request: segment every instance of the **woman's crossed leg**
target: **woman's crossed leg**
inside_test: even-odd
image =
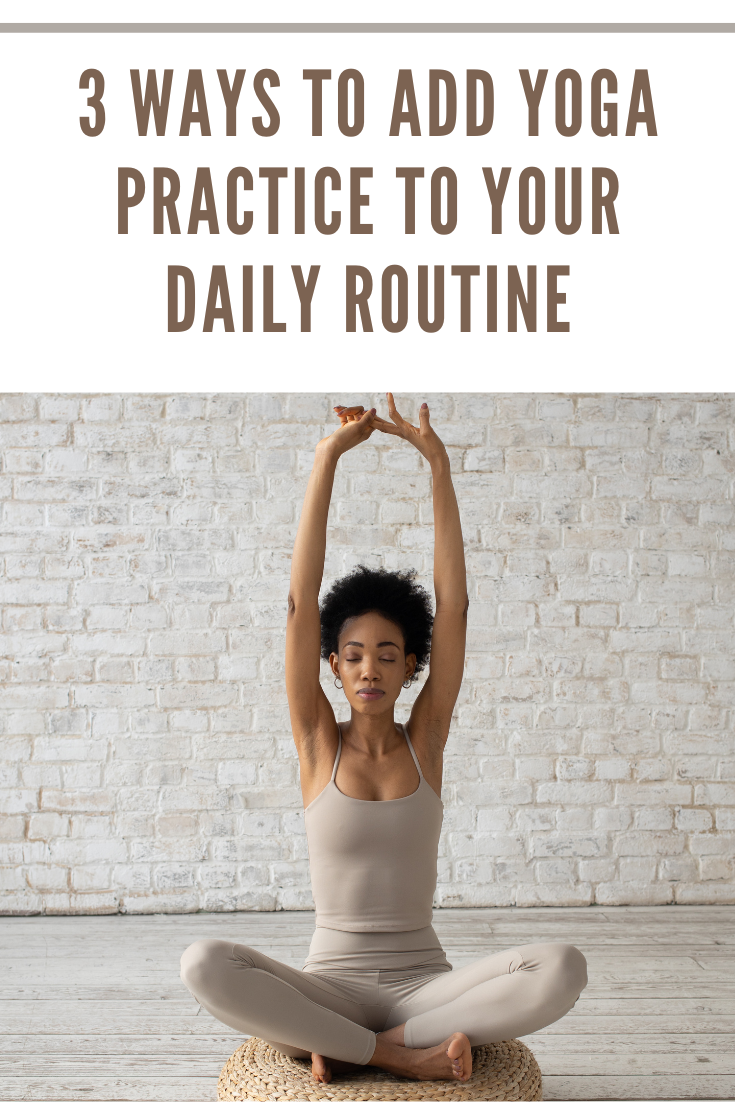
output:
[[[586,962],[583,954],[572,945],[564,943],[538,943],[520,946],[491,956],[431,979],[402,999],[391,1011],[381,1038],[417,1048],[430,1046],[454,1031],[465,1034],[473,1046],[505,1040],[533,1033],[564,1016],[574,1005],[587,982]]]
[[[471,1073],[471,1053],[467,1038],[455,1033],[435,1045],[414,1049],[388,1041],[379,1041],[367,1025],[363,1005],[350,999],[327,980],[280,963],[254,949],[227,941],[207,939],[192,944],[181,958],[181,979],[195,997],[213,1016],[239,1032],[264,1038],[287,1055],[304,1058],[314,1054],[316,1076],[327,1082],[331,1077],[330,1061],[360,1065],[373,1064],[413,1079],[467,1079]]]
[[[416,977],[387,975],[380,989],[381,1004],[395,1003],[379,1035],[368,1028],[364,1004],[345,995],[345,986],[279,962],[252,948],[209,938],[191,945],[182,956],[180,976],[191,992],[214,1017],[241,1032],[263,1037],[285,1054],[303,1058],[313,1056],[314,1075],[325,1082],[331,1078],[330,1062],[376,1065],[410,1078],[468,1078],[471,1073],[471,1047],[532,1033],[559,1019],[571,1009],[587,982],[586,959],[574,946],[563,943],[537,943],[506,950],[416,985]]]

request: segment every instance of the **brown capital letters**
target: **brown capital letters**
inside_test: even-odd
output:
[[[481,136],[487,134],[491,130],[494,119],[494,88],[492,79],[489,73],[483,70],[468,69],[466,76],[467,98],[467,136]],[[478,82],[483,86],[483,118],[480,123],[477,119],[477,96]]]
[[[531,81],[529,70],[519,70],[523,88],[527,100],[529,117],[528,126],[528,136],[539,136],[539,106],[548,71],[547,69],[542,69],[538,72],[535,86]]]
[[[362,332],[373,332],[368,300],[372,292],[373,284],[371,273],[367,268],[359,265],[347,265],[346,270],[346,293],[345,297],[346,311],[346,332],[357,332],[357,310],[359,309]],[[361,279],[361,291],[357,290],[357,278]]]
[[[451,168],[444,166],[435,170],[431,178],[431,221],[432,227],[436,233],[443,235],[451,234],[457,226],[457,176]],[[446,179],[446,222],[441,221],[441,181]]]
[[[276,72],[270,69],[265,69],[258,72],[254,79],[254,90],[259,101],[264,107],[269,118],[269,122],[266,126],[261,115],[252,119],[253,130],[260,136],[269,137],[276,134],[280,125],[280,118],[279,113],[265,89],[266,80],[271,87],[280,87],[280,81]]]
[[[190,329],[193,323],[195,314],[195,282],[193,273],[188,267],[175,265],[168,265],[168,332],[182,332]],[[178,280],[180,276],[184,281],[184,315],[182,319],[178,320]]]
[[[189,71],[185,93],[180,130],[180,136],[189,136],[191,123],[197,123],[200,127],[201,136],[211,136],[210,126],[202,74],[201,69],[194,69]],[[195,98],[198,110],[194,111],[194,102]]]
[[[566,293],[558,291],[557,280],[559,276],[568,276],[570,272],[569,266],[551,265],[547,267],[547,291],[546,295],[547,317],[547,332],[570,332],[570,322],[559,321],[557,315],[557,305],[566,303]]]
[[[145,191],[145,181],[141,172],[134,168],[118,167],[118,234],[128,234],[128,211],[131,207],[136,206],[142,201]],[[128,194],[128,180],[133,180],[134,188],[132,196]]]
[[[409,123],[411,136],[421,136],[418,111],[411,69],[406,69],[399,70],[390,127],[389,136],[399,136],[402,123]],[[406,109],[403,108],[404,98],[406,102]]]
[[[263,331],[278,333],[286,331],[286,322],[275,322],[273,318],[274,300],[274,292],[273,269],[273,265],[264,265],[263,270]]]
[[[305,171],[304,167],[295,167],[294,172],[294,202],[295,206],[294,215],[294,234],[305,234]]]
[[[591,124],[594,133],[599,136],[617,136],[617,104],[613,102],[602,103],[602,80],[606,82],[608,93],[613,94],[617,93],[617,79],[614,72],[608,69],[600,69],[593,74],[591,85]],[[602,113],[603,109],[605,113],[605,125],[602,121]]]
[[[203,221],[207,222],[210,234],[219,234],[219,230],[213,189],[210,170],[206,167],[199,167],[197,171],[194,184],[192,202],[187,234],[197,234],[199,223]],[[202,197],[205,201],[205,206],[201,207]]]
[[[508,182],[511,172],[511,167],[502,168],[499,181],[496,185],[492,168],[483,166],[483,173],[492,208],[492,234],[502,233],[502,206]]]
[[[252,175],[246,167],[235,167],[229,173],[227,179],[227,222],[229,230],[233,233],[239,235],[246,234],[253,227],[253,211],[243,211],[242,223],[237,221],[237,180],[242,180],[244,190],[253,191],[253,180]]]
[[[381,290],[382,320],[383,327],[390,333],[396,333],[401,331],[405,328],[408,318],[408,280],[406,270],[401,265],[392,265],[383,270]],[[394,277],[397,282],[397,317],[395,322],[392,317],[392,284]]]
[[[322,167],[315,176],[314,194],[315,208],[315,225],[319,233],[327,235],[334,234],[339,229],[341,222],[341,212],[332,210],[330,222],[326,222],[326,208],[325,185],[328,179],[333,190],[341,190],[341,180],[339,172],[335,169],[330,167]]]
[[[242,299],[243,327],[243,332],[253,332],[253,269],[252,265],[245,265],[243,268],[243,294]]]
[[[156,133],[159,137],[165,135],[173,75],[173,69],[165,69],[160,98],[157,83],[157,75],[155,70],[148,70],[146,81],[145,97],[141,91],[140,71],[130,69],[132,91],[138,132],[141,137],[147,135],[151,110],[153,111]]]
[[[536,332],[536,315],[537,293],[536,266],[527,266],[528,297],[526,297],[517,266],[508,266],[508,332],[517,332],[517,306],[520,304],[527,332]]]
[[[323,80],[331,80],[331,69],[303,69],[303,79],[311,81],[312,85],[312,136],[322,136],[323,92]]]
[[[565,136],[574,136],[580,131],[582,119],[582,84],[580,74],[575,69],[564,69],[557,76],[555,86],[556,127],[559,133]],[[567,83],[571,83],[571,122],[566,124],[566,89]]]
[[[460,277],[460,331],[465,332],[471,331],[471,277],[481,274],[479,265],[452,265],[451,270],[451,275]]]
[[[487,307],[487,332],[497,332],[497,265],[487,266],[487,293],[486,297]]]
[[[178,175],[174,170],[162,167],[154,167],[153,208],[153,234],[163,234],[164,230],[163,213],[165,209],[169,225],[169,229],[172,234],[180,234],[180,228],[175,204],[180,192],[180,183]],[[163,188],[165,181],[171,185],[168,194],[164,195]]]
[[[268,180],[268,234],[278,234],[279,216],[279,179],[288,177],[288,169],[284,167],[260,167],[259,176]]]
[[[571,221],[566,223],[566,169],[558,166],[555,170],[555,220],[557,228],[562,234],[569,235],[576,233],[580,228],[582,216],[582,172],[581,167],[572,167],[571,172]]]
[[[405,234],[415,234],[415,179],[424,177],[424,169],[417,167],[396,167],[396,178],[404,178],[404,210]]]
[[[224,265],[213,265],[212,269],[203,325],[203,332],[212,332],[214,320],[223,320],[225,332],[235,332],[225,267]],[[222,305],[217,306],[218,294]]]
[[[308,278],[305,282],[302,270],[300,265],[292,265],[292,271],[301,307],[301,332],[311,332],[311,305],[318,275],[321,267],[316,265],[310,267]]]
[[[426,332],[433,333],[441,329],[444,321],[444,265],[434,266],[434,316],[433,321],[429,321],[428,314],[428,266],[421,264],[418,268],[418,319],[421,329]]]
[[[360,208],[369,205],[369,196],[362,193],[360,187],[361,178],[371,178],[374,170],[370,167],[357,168],[353,166],[350,170],[350,234],[372,234],[374,225],[360,222]]]
[[[545,178],[542,170],[536,167],[527,167],[519,174],[519,225],[523,232],[530,235],[538,234],[545,226]],[[534,192],[534,221],[530,222],[530,191],[529,186],[531,178],[535,181]]]
[[[602,234],[602,211],[604,207],[607,222],[608,232],[612,234],[619,234],[614,202],[618,194],[619,184],[616,173],[610,169],[599,167],[593,167],[592,172],[592,234]],[[604,179],[608,185],[608,190],[606,194],[602,195],[602,184]]]
[[[456,124],[457,108],[457,95],[455,78],[451,72],[432,68],[429,72],[429,136],[445,136],[452,132]],[[440,86],[443,82],[445,87],[446,103],[446,115],[443,123],[439,122],[440,102]]]
[[[342,72],[338,79],[338,125],[340,132],[346,136],[356,136],[361,133],[364,125],[364,79],[361,73],[355,69],[347,69]],[[353,100],[354,104],[353,123],[349,123],[349,105],[348,86],[351,81],[353,85]]]
[[[246,70],[237,68],[232,86],[230,87],[228,75],[226,69],[218,69],[217,72],[226,108],[226,136],[236,136],[236,110]]]
[[[635,71],[628,117],[626,128],[626,136],[635,136],[638,123],[645,123],[648,136],[657,136],[657,131],[650,85],[647,69],[637,69]],[[644,107],[640,109],[641,99]]]

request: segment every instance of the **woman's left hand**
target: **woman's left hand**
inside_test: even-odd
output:
[[[419,427],[415,426],[403,418],[396,408],[392,393],[388,392],[389,415],[393,424],[377,416],[374,419],[374,427],[379,430],[392,435],[397,435],[413,444],[425,459],[432,465],[448,458],[445,446],[430,424],[430,416],[427,402],[423,403],[419,411]]]
[[[375,421],[375,408],[365,411],[363,406],[345,407],[333,407],[340,420],[340,425],[334,432],[322,438],[316,446],[317,453],[330,454],[336,459],[368,438],[376,428]]]

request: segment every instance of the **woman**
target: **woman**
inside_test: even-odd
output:
[[[554,1022],[572,1008],[586,982],[586,960],[574,946],[554,943],[519,946],[453,972],[431,924],[442,808],[442,757],[463,672],[468,601],[461,525],[446,450],[431,426],[427,403],[421,406],[418,429],[404,420],[388,393],[391,423],[360,407],[336,407],[340,428],[318,443],[293,552],[286,644],[286,682],[293,733],[298,752],[317,924],[303,972],[244,946],[216,940],[197,941],[182,956],[182,979],[204,1007],[232,1028],[268,1039],[280,1052],[312,1060],[313,1077],[324,1083],[345,1066],[371,1064],[408,1078],[468,1080],[472,1070],[471,1046],[528,1034]],[[324,564],[328,511],[338,459],[377,430],[401,437],[418,450],[432,470],[435,533],[433,630],[428,596],[411,576],[361,568],[335,584],[319,610],[318,599]],[[321,652],[352,708],[349,721],[339,724],[319,682]],[[405,726],[394,721],[395,702],[427,660],[431,640],[431,668]]]

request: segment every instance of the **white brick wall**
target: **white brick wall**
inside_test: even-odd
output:
[[[0,400],[2,525],[0,543],[3,644],[0,666],[1,795],[0,886],[4,913],[310,908],[311,900],[297,776],[283,689],[283,635],[290,552],[314,445],[330,422],[330,407],[352,395],[8,395]],[[731,395],[429,395],[435,423],[450,449],[463,518],[472,598],[467,669],[448,749],[438,905],[735,902],[735,754],[734,400]],[[359,562],[417,568],[430,583],[430,476],[415,452],[378,434],[340,463],[329,533],[327,580]],[[383,396],[355,395],[354,399],[380,405]],[[420,395],[402,401],[413,415]]]

